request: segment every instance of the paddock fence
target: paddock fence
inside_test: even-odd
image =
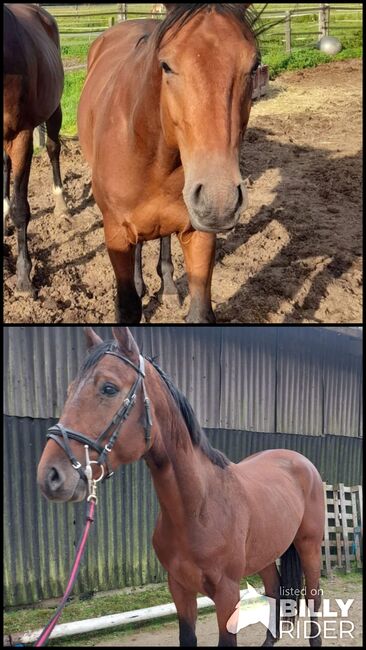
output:
[[[322,546],[322,573],[327,576],[332,576],[334,569],[342,569],[349,574],[353,568],[362,569],[362,536],[363,526],[362,515],[363,511],[362,506],[363,498],[361,485],[347,487],[342,483],[331,485],[323,483],[326,508],[324,539]]]
[[[301,4],[299,8],[287,10],[283,8],[268,8],[276,3],[270,3],[260,16],[263,23],[269,22],[273,24],[262,40],[264,48],[277,40],[289,54],[293,49],[315,45],[319,38],[331,34],[336,36],[342,33],[362,32],[363,3],[350,3],[343,5],[336,3]],[[45,9],[50,11],[57,19],[62,40],[81,38],[92,41],[106,29],[118,22],[130,19],[152,18],[163,19],[165,15],[165,7],[161,4],[138,4],[120,3],[107,5],[72,5],[67,9],[58,9],[57,5],[41,4]],[[256,5],[257,10],[261,11],[261,5]]]

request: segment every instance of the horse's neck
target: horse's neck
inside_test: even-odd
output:
[[[204,456],[200,449],[194,446],[184,423],[174,422],[171,427],[162,427],[158,434],[158,440],[154,441],[154,446],[146,460],[150,470],[163,515],[167,516],[177,525],[183,525],[187,517],[192,517],[200,508],[207,494],[209,482],[209,473],[207,473],[207,464],[211,462]]]

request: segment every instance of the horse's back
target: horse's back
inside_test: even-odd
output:
[[[283,477],[292,479],[301,486],[302,490],[310,495],[322,491],[322,480],[318,471],[311,461],[303,455],[293,450],[287,449],[271,449],[257,453],[245,458],[235,466],[237,473],[247,481],[253,480],[253,483],[263,479],[266,483],[273,481],[273,485],[279,478]]]
[[[78,109],[78,132],[84,154],[90,164],[92,161],[92,144],[96,131],[103,130],[107,119],[109,119],[115,93],[121,93],[128,94],[132,86],[134,71],[134,63],[137,58],[137,44],[140,38],[151,33],[156,27],[156,21],[147,19],[122,22],[107,30],[95,40],[89,51],[88,58],[88,70],[81,96]]]
[[[4,111],[8,116],[17,115],[17,128],[13,122],[11,130],[20,130],[28,128],[33,128],[50,117],[59,105],[62,93],[64,76],[60,52],[59,36],[57,24],[53,17],[41,8],[30,4],[7,4],[4,8],[4,19],[5,23],[4,38]]]

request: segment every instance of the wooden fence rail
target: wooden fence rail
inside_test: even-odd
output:
[[[323,483],[326,507],[325,528],[322,552],[322,568],[324,575],[331,576],[334,568],[343,568],[348,574],[353,567],[362,568],[361,544],[363,527],[362,516],[362,486],[345,487],[342,483],[333,486]]]
[[[321,3],[317,5],[288,11],[268,9],[262,15],[263,20],[274,21],[283,20],[283,29],[278,31],[278,25],[274,27],[277,31],[269,30],[264,40],[270,42],[274,37],[281,38],[286,52],[291,52],[294,47],[302,47],[306,37],[313,39],[315,43],[320,38],[327,35],[334,30],[349,30],[362,29],[362,15],[363,11],[361,3],[351,4],[344,6],[335,6],[331,4]],[[66,18],[76,19],[109,16],[109,26],[116,21],[126,20],[130,18],[140,18],[147,17],[164,18],[165,10],[162,4],[152,5],[150,10],[144,5],[140,10],[137,4],[117,3],[115,9],[103,8],[99,10],[76,11],[64,10],[59,11],[50,6],[50,10],[57,19]],[[60,33],[71,38],[83,36],[96,37],[106,29],[108,25],[91,27],[85,26],[77,26],[74,21],[72,28],[60,24]],[[314,16],[318,24],[313,31],[298,32],[294,30],[293,22],[298,18],[304,16]],[[350,26],[350,19],[343,21],[341,25],[336,25],[332,19],[339,13],[346,13],[356,17]],[[41,6],[49,7],[46,4]]]

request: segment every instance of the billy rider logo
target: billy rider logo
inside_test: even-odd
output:
[[[297,611],[296,593],[290,593],[293,598],[281,597],[280,604],[281,617],[279,623],[279,639],[285,638],[296,639],[303,638],[307,639],[320,635],[325,639],[353,639],[354,624],[349,618],[349,611],[355,599],[349,599],[345,602],[341,599],[336,598],[332,609],[330,599],[323,599],[321,611],[314,611],[313,602],[310,598],[307,607],[304,599],[300,600],[299,608]],[[276,637],[276,600],[259,593],[249,583],[233,613],[227,622],[227,628],[228,632],[235,634],[245,627],[260,622]],[[310,623],[309,616],[317,618],[315,622],[316,634],[310,635]],[[282,619],[298,616],[297,623]],[[301,589],[299,595],[303,595]]]

